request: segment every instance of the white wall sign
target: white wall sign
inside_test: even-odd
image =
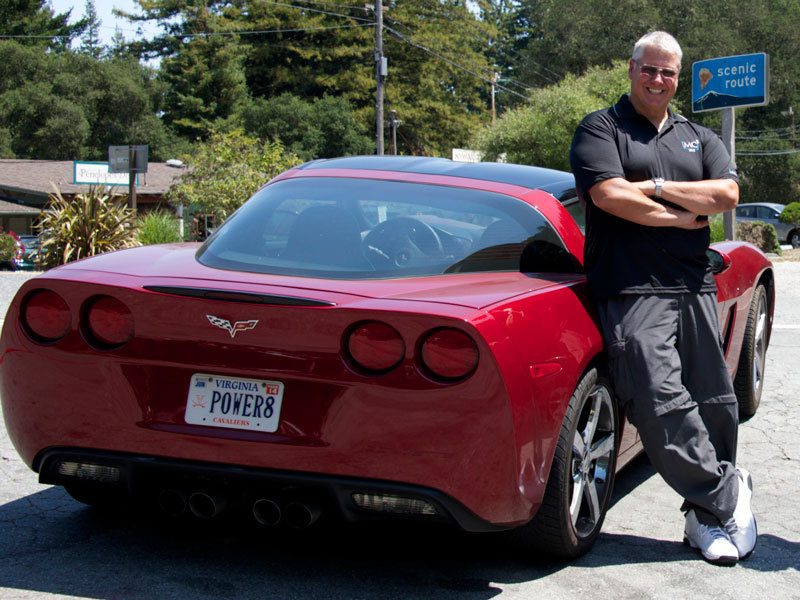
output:
[[[87,162],[75,161],[73,164],[73,184],[106,185],[129,186],[129,177],[128,173],[109,173],[109,167],[107,162]]]

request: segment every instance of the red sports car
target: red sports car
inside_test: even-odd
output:
[[[287,171],[264,186],[205,243],[150,246],[106,254],[48,271],[24,284],[10,306],[0,342],[0,390],[8,432],[21,456],[46,484],[62,484],[75,499],[91,504],[120,502],[133,497],[169,512],[209,518],[225,510],[240,510],[264,525],[308,526],[321,516],[336,515],[353,520],[387,516],[452,522],[470,532],[526,527],[530,540],[557,556],[572,557],[587,551],[598,534],[609,503],[615,471],[639,452],[636,432],[620,413],[604,374],[605,353],[583,270],[582,211],[569,173],[523,166],[408,157],[356,157],[315,161]],[[717,276],[722,339],[744,416],[757,410],[772,319],[774,276],[770,261],[751,244],[727,242],[709,251]]]

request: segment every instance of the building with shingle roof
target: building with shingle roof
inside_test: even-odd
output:
[[[76,182],[77,165],[84,164],[73,161],[59,161],[16,159],[0,159],[0,224],[5,231],[12,230],[19,234],[30,233],[38,216],[45,207],[55,186],[64,198],[89,191],[90,184]],[[146,173],[139,173],[136,189],[137,207],[141,212],[165,202],[164,196],[171,185],[185,170],[177,160],[166,163],[150,162]],[[108,187],[114,192],[127,197],[128,185],[114,185]]]

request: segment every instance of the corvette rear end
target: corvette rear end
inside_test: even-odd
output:
[[[9,433],[24,460],[48,483],[64,484],[75,496],[88,501],[132,493],[171,512],[189,511],[207,517],[232,504],[270,523],[284,517],[308,525],[321,510],[334,510],[351,519],[389,512],[455,520],[466,529],[487,529],[528,520],[541,494],[541,486],[519,493],[519,457],[509,392],[483,332],[498,328],[479,307],[469,306],[451,291],[435,295],[426,282],[423,302],[260,284],[249,281],[210,282],[207,278],[144,277],[80,269],[80,263],[27,282],[7,313],[0,350],[0,392]],[[464,286],[480,285],[482,276],[472,275]],[[509,342],[498,339],[492,343],[502,352]],[[176,248],[191,260],[194,249]]]

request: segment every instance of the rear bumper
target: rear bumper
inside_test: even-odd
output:
[[[43,484],[106,486],[113,488],[145,504],[155,504],[162,490],[180,490],[188,495],[198,491],[224,494],[232,508],[248,512],[255,500],[266,497],[284,505],[293,502],[311,502],[319,504],[325,512],[334,512],[347,521],[357,521],[397,517],[457,524],[463,530],[474,532],[498,531],[507,528],[492,524],[479,517],[449,495],[429,488],[395,482],[333,476],[324,474],[291,472],[232,465],[179,460],[150,456],[69,448],[50,448],[38,455],[34,465]],[[416,500],[418,505],[428,507],[424,514],[361,508],[354,499],[355,494]],[[60,464],[89,464],[113,469],[118,475],[117,481],[92,482],[83,477],[65,474]]]

